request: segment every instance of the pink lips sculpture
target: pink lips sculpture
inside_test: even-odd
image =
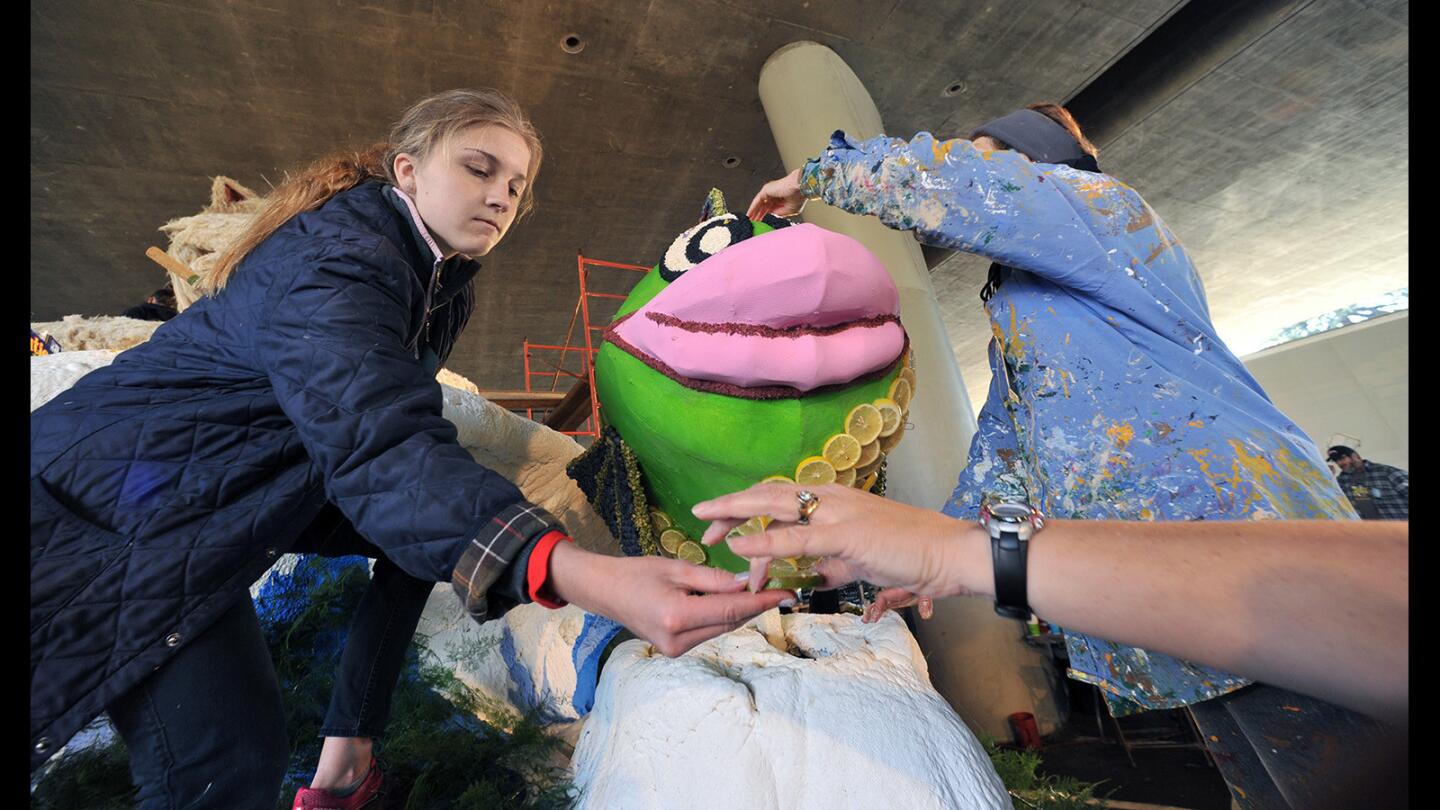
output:
[[[714,255],[692,268],[639,309],[612,327],[612,334],[632,353],[673,377],[753,388],[780,386],[806,393],[828,385],[844,384],[892,365],[904,347],[905,335],[900,323],[898,290],[880,261],[857,240],[808,224],[800,224],[753,237]]]

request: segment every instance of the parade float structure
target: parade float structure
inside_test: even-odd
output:
[[[775,476],[810,484],[837,481],[874,490],[883,487],[883,455],[900,439],[914,380],[894,298],[854,246],[816,227],[747,221],[726,211],[716,194],[698,225],[687,230],[629,296],[595,359],[596,384],[609,427],[587,454],[574,440],[490,402],[475,392],[441,379],[445,417],[457,426],[458,440],[478,461],[517,483],[526,497],[557,516],[581,545],[603,553],[658,553],[693,559],[697,547],[707,564],[734,569],[743,563],[721,546],[706,549],[693,542],[703,528],[688,515],[693,502]],[[868,626],[852,615],[770,612],[677,658],[666,658],[640,638],[615,645],[600,674],[593,644],[604,621],[571,605],[555,611],[528,604],[482,625],[467,617],[444,582],[432,594],[418,633],[430,655],[482,700],[467,704],[538,717],[574,746],[570,764],[578,807],[791,807],[888,802],[915,808],[1007,808],[1011,800],[978,740],[931,685],[925,657],[896,613]],[[659,326],[731,323],[734,333],[760,335],[749,360],[729,364],[729,380],[699,365],[687,365],[658,340],[623,327],[653,313]],[[137,322],[114,330],[71,317],[71,329],[88,330],[87,349],[31,358],[32,411],[114,357],[121,346],[104,343],[111,331],[131,346]],[[792,373],[750,378],[781,331],[798,326],[817,354],[786,358],[790,370],[814,362],[829,370],[804,380]],[[295,579],[296,558],[288,554],[250,591],[258,600]],[[794,312],[753,310],[738,302],[753,295],[779,299]],[[829,336],[872,337],[886,332],[877,351]],[[790,560],[775,579],[803,577],[806,560]],[[732,314],[719,321],[705,299],[724,299]],[[822,361],[831,346],[847,354],[839,364]],[[766,389],[762,396],[733,396],[739,387]],[[201,258],[224,249],[223,239],[198,252]],[[212,230],[179,228],[175,234],[210,234]],[[763,516],[741,531],[762,529]]]

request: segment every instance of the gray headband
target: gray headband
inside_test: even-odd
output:
[[[997,139],[1036,162],[1073,165],[1072,161],[1081,161],[1089,157],[1074,137],[1063,127],[1042,113],[1029,109],[1021,109],[989,122],[976,129],[971,139],[984,135]]]

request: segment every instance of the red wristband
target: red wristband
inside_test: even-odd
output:
[[[549,561],[555,547],[561,541],[573,542],[573,539],[558,530],[552,530],[540,538],[531,552],[528,563],[526,583],[529,596],[536,603],[551,609],[563,607],[568,603],[553,594],[553,590],[547,587],[549,574]]]

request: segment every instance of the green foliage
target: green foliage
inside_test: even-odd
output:
[[[135,790],[131,782],[128,760],[128,753],[122,744],[116,744],[83,750],[53,762],[31,796],[31,810],[75,810],[80,807],[92,810],[128,810],[134,806]]]
[[[1039,770],[1042,760],[1038,752],[1000,748],[992,737],[982,736],[981,741],[995,769],[1014,801],[1017,810],[1089,810],[1106,807],[1104,801],[1093,794],[1101,783],[1085,783],[1076,778],[1041,774]]]
[[[407,810],[427,808],[503,807],[548,809],[569,807],[571,792],[562,758],[558,754],[562,742],[546,734],[533,716],[523,716],[490,702],[455,678],[450,670],[430,664],[420,668],[419,687],[396,691],[392,722],[383,749],[387,780],[408,797],[402,806]],[[485,714],[497,727],[487,726],[472,718],[476,712]]]
[[[394,694],[390,722],[376,749],[385,770],[389,807],[443,810],[473,806],[546,809],[568,807],[570,788],[562,761],[555,755],[562,742],[545,734],[534,716],[519,716],[492,705],[441,665],[424,638],[417,636]],[[368,580],[363,566],[356,566],[308,586],[303,610],[292,621],[265,625],[287,706],[287,729],[291,742],[291,767],[278,809],[289,808],[288,797],[307,784],[318,758],[322,739],[317,735],[329,700],[339,643]],[[299,564],[323,568],[328,562],[309,556]],[[501,731],[474,718],[484,714],[506,731]],[[466,654],[483,654],[477,647]]]

